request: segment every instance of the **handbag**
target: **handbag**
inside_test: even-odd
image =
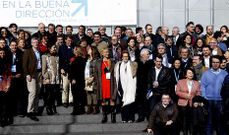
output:
[[[85,91],[93,91],[93,87],[94,83],[91,78],[86,78],[85,81],[85,89],[84,87]]]

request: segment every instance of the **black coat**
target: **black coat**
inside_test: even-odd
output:
[[[16,54],[16,58],[13,62],[13,55],[11,52],[9,56],[10,63],[11,67],[13,65],[16,65],[16,74],[22,74],[23,72],[22,64],[23,52],[19,50],[17,50]]]
[[[60,69],[64,69],[66,73],[67,72],[68,72],[70,65],[70,59],[74,56],[73,52],[73,48],[71,46],[70,50],[67,46],[68,45],[61,45],[59,48],[58,54],[59,56],[59,65]]]
[[[181,61],[181,67],[183,71],[188,68],[192,67],[192,59],[190,58],[188,58],[187,62],[182,61],[182,58]]]
[[[76,57],[72,62],[70,66],[69,73],[69,79],[70,81],[74,80],[76,81],[76,85],[81,86],[84,88],[85,80],[84,82],[85,78],[84,72],[86,64],[86,59],[81,57]]]
[[[148,77],[148,89],[152,89],[154,94],[157,94],[162,95],[164,93],[170,93],[170,85],[171,77],[170,73],[169,68],[168,68],[164,66],[162,66],[162,68],[159,73],[158,76],[157,80],[159,84],[159,85],[157,88],[153,88],[153,83],[156,79],[156,72],[155,67],[153,67],[149,70]]]
[[[157,129],[157,126],[165,126],[167,121],[172,120],[174,124],[176,122],[178,114],[178,110],[176,104],[172,102],[168,105],[166,106],[168,107],[163,107],[162,103],[160,102],[157,104],[156,104],[153,110],[150,115],[149,119],[149,123],[148,128],[155,130],[156,127]]]
[[[176,47],[176,46],[173,45],[172,47],[168,46],[167,45],[166,52],[168,60],[168,63],[172,64],[174,58],[178,58],[178,51]]]
[[[145,98],[147,91],[147,80],[146,80],[148,76],[148,72],[149,70],[154,64],[153,60],[150,60],[144,63],[140,61],[137,61],[138,65],[137,74],[137,96],[144,96]]]

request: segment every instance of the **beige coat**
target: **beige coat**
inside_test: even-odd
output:
[[[58,84],[60,83],[59,79],[60,81],[59,70],[59,57],[57,56],[52,56],[49,54],[45,55],[43,55],[42,58],[42,70],[43,84]]]

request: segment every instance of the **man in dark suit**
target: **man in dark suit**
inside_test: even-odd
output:
[[[11,98],[11,111],[14,115],[19,114],[19,116],[24,116],[26,115],[27,97],[27,91],[25,87],[26,86],[25,83],[24,78],[22,74],[23,73],[22,68],[22,58],[23,52],[17,48],[17,42],[13,40],[13,41],[10,42],[10,51],[9,56],[11,71],[12,75],[11,88],[9,92],[10,92]]]
[[[58,52],[59,58],[59,66],[61,74],[61,77],[63,82],[62,101],[64,107],[68,107],[69,104],[73,103],[73,98],[72,96],[70,82],[68,78],[68,74],[70,66],[70,59],[74,56],[73,52],[72,41],[72,37],[71,35],[67,35],[65,40],[65,44],[61,45]]]
[[[28,105],[27,109],[28,117],[33,120],[35,121],[39,121],[39,120],[36,116],[36,115],[38,111],[39,95],[41,84],[41,56],[39,51],[38,50],[38,39],[35,37],[34,36],[31,40],[31,42],[32,48],[26,50],[23,55],[23,67],[24,75],[26,76],[27,88],[29,93],[28,98]]]
[[[183,70],[183,71],[188,68],[192,66],[192,59],[190,57],[190,52],[188,48],[186,47],[182,47],[180,50],[180,55],[181,63],[181,67]]]
[[[157,55],[154,61],[155,65],[155,66],[150,69],[148,75],[148,90],[150,90],[152,91],[152,95],[153,96],[149,97],[150,111],[152,111],[155,104],[159,102],[163,93],[169,93],[170,91],[169,89],[171,76],[170,73],[169,68],[163,66],[162,61],[163,59],[161,55]]]

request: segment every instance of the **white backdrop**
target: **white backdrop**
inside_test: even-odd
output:
[[[1,16],[0,26],[7,26],[13,22],[17,24],[22,27],[30,27],[37,26],[38,22],[43,22],[47,25],[48,23],[61,24],[65,26],[67,25],[71,25],[75,26],[83,24],[88,26],[89,24],[94,26],[99,25],[137,25],[137,0],[0,0],[0,18]]]

